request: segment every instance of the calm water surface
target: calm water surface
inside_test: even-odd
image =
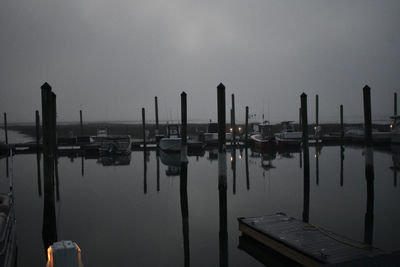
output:
[[[160,158],[156,151],[136,152],[125,158],[111,158],[95,159],[61,156],[58,160],[58,185],[56,197],[56,227],[58,240],[74,240],[81,248],[85,266],[182,266],[189,264],[193,266],[220,266],[220,260],[228,259],[228,266],[264,266],[245,251],[239,249],[238,217],[257,216],[280,212],[302,219],[304,209],[304,184],[301,154],[289,152],[263,155],[248,150],[248,177],[246,173],[246,150],[227,151],[227,207],[220,210],[220,193],[218,185],[218,156],[216,151],[208,151],[189,157],[186,191],[179,176],[179,167],[175,166],[174,155]],[[365,218],[367,207],[367,188],[365,174],[365,161],[363,149],[359,148],[345,147],[342,155],[340,147],[323,147],[321,152],[310,146],[310,165],[309,222],[356,240],[364,241],[365,235]],[[16,155],[14,161],[15,197],[17,222],[18,266],[45,266],[45,257],[42,229],[43,219],[43,176],[38,180],[36,155]],[[400,190],[394,169],[398,156],[389,151],[374,151],[375,176],[372,235],[373,245],[382,249],[391,251],[400,249],[400,214],[397,207],[400,202]],[[0,159],[0,183],[2,191],[7,191],[6,160]],[[227,228],[227,236],[219,235],[223,230]],[[224,224],[224,213],[227,219]]]

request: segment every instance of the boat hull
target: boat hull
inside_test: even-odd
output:
[[[274,139],[273,138],[267,139],[262,139],[264,138],[260,135],[252,135],[250,138],[254,144],[254,148],[261,151],[269,150],[274,149],[276,144]]]
[[[181,138],[162,138],[160,141],[159,146],[161,150],[172,152],[179,152],[181,149]]]

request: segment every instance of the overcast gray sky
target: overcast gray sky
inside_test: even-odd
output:
[[[309,121],[314,122],[314,96],[320,94],[320,121],[335,121],[338,117],[340,104],[344,104],[345,120],[362,119],[362,87],[367,83],[372,89],[373,118],[383,118],[393,113],[393,93],[400,88],[400,1],[339,0],[335,1],[267,0],[225,1],[99,0],[3,0],[0,5],[0,87],[0,111],[7,112],[10,121],[19,122],[33,121],[35,108],[40,110],[40,86],[47,81],[57,95],[58,121],[78,121],[79,109],[83,109],[85,120],[139,120],[141,108],[145,106],[149,120],[154,120],[154,96],[158,96],[161,120],[179,119],[181,90],[188,92],[188,120],[216,120],[216,86],[222,81],[227,87],[227,101],[230,109],[230,93],[236,93],[237,120],[244,121],[244,108],[247,104],[261,120],[261,114],[275,122],[282,120],[298,120],[299,96],[303,91],[309,95]]]

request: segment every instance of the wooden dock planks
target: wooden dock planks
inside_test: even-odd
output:
[[[377,255],[382,253],[380,250],[368,247],[364,244],[338,235],[321,228],[306,223],[281,213],[271,215],[258,217],[244,218],[239,218],[239,229],[243,234],[248,236],[292,260],[305,266],[317,266],[325,264],[332,264],[344,262],[360,258]]]

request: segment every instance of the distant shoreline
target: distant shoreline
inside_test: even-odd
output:
[[[112,122],[108,122],[106,123],[85,123],[83,127],[84,129],[83,135],[88,135],[92,136],[97,134],[97,129],[100,127],[107,127],[110,134],[128,134],[135,138],[142,138],[142,124],[132,124]],[[57,135],[59,136],[80,135],[80,125],[76,123],[72,124],[57,124]],[[8,130],[13,130],[32,137],[36,137],[36,129],[35,125],[29,124],[24,125],[12,125],[8,126]],[[208,123],[188,123],[188,135],[192,136],[196,136],[201,132],[206,132],[207,130]],[[322,134],[327,134],[341,131],[340,130],[340,124],[336,123],[322,123],[320,125],[322,129]],[[388,125],[377,124],[372,126],[379,131],[390,131],[390,126]],[[154,136],[156,126],[153,124],[146,124],[146,129],[150,136]],[[360,123],[347,123],[343,125],[345,128],[354,127],[359,128],[364,126]],[[281,129],[280,124],[271,125],[273,132],[279,132]],[[163,133],[166,126],[166,124],[160,124],[159,127],[161,133]],[[313,133],[314,124],[309,124],[309,132]],[[244,133],[244,124],[235,124],[242,128]],[[229,130],[231,124],[227,124],[226,129]],[[300,127],[296,123],[295,126]],[[3,127],[0,128],[4,131]]]

